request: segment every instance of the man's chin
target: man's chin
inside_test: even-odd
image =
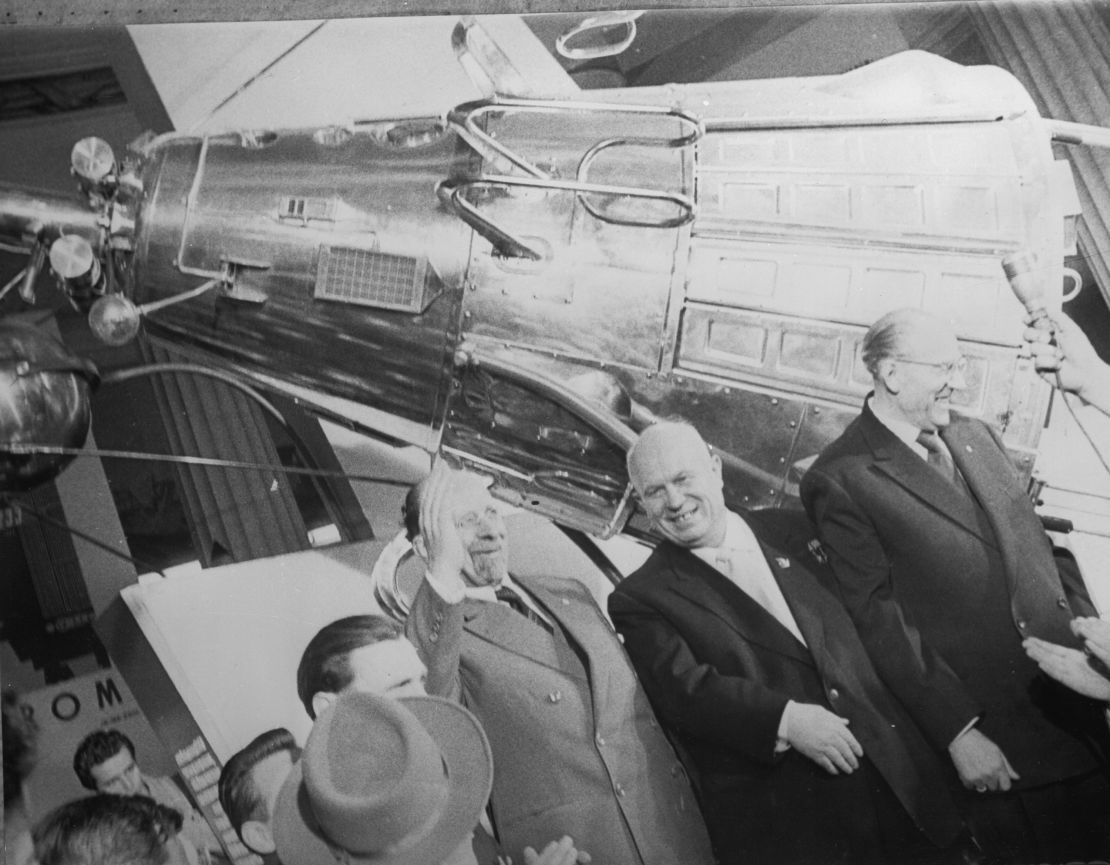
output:
[[[951,423],[951,411],[948,405],[941,406],[937,404],[931,414],[931,419],[938,429],[944,429]]]
[[[495,562],[484,563],[476,562],[474,570],[474,581],[476,585],[492,586],[496,587],[500,585],[508,574],[507,567],[501,562]]]
[[[678,530],[673,527],[668,527],[664,533],[670,541],[680,546],[687,547],[697,546],[699,542],[705,533],[699,527],[691,526]]]

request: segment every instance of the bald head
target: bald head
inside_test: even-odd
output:
[[[948,323],[936,316],[914,308],[892,311],[881,318],[870,328],[862,343],[862,358],[873,378],[875,393],[873,408],[886,416],[903,421],[923,430],[941,429],[949,424],[952,391],[967,387],[963,375],[964,361],[954,332]]]
[[[679,422],[660,422],[646,429],[630,449],[627,459],[630,478],[648,515],[657,529],[670,541],[684,547],[718,546],[723,542],[727,512],[724,501],[720,458],[711,451],[694,426]]]
[[[889,312],[876,321],[869,329],[862,342],[862,360],[873,377],[878,376],[880,362],[885,359],[906,356],[912,357],[922,355],[931,350],[944,350],[956,345],[956,337],[950,325],[939,317],[917,308],[903,308]]]

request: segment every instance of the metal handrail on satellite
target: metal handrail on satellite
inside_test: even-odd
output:
[[[622,226],[656,228],[673,228],[689,223],[695,217],[695,201],[687,195],[642,187],[593,183],[588,178],[589,169],[599,154],[618,146],[660,147],[672,150],[691,146],[706,133],[701,120],[679,109],[665,107],[567,101],[547,101],[499,97],[461,104],[447,114],[447,122],[465,140],[487,159],[502,158],[528,177],[482,174],[472,179],[444,181],[437,186],[437,196],[466,222],[490,241],[501,254],[538,260],[541,256],[534,248],[479,212],[477,208],[463,197],[465,192],[480,186],[526,187],[574,193],[588,212],[600,221]],[[630,137],[604,139],[590,147],[579,161],[574,181],[557,179],[490,135],[477,124],[481,118],[494,111],[524,113],[557,113],[578,112],[654,116],[673,119],[689,127],[685,134],[670,138]],[[678,208],[678,216],[662,219],[638,219],[616,216],[599,208],[589,200],[588,195],[669,202]]]

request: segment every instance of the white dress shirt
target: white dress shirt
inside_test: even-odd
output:
[[[868,404],[877,420],[927,463],[930,452],[916,440],[922,431],[915,425],[899,418],[892,417],[881,410],[874,400],[869,400]],[[947,445],[940,436],[938,430],[937,440],[951,458],[951,453]]]
[[[738,514],[728,511],[724,541],[720,547],[691,548],[691,552],[722,574],[765,608],[805,646],[805,641],[772,573],[757,539],[747,523]],[[785,707],[777,729],[776,754],[788,750],[791,708],[796,702],[790,699]]]
[[[740,516],[730,511],[727,518],[724,542],[718,547],[703,547],[691,549],[692,553],[720,572],[768,611],[805,646],[805,641],[776,580],[767,562],[762,549],[752,530]]]

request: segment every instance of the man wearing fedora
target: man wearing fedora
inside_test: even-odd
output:
[[[350,865],[459,865],[475,862],[468,837],[485,805],[492,785],[492,754],[480,724],[472,714],[454,702],[439,697],[415,696],[398,699],[354,691],[341,694],[320,713],[306,742],[302,758],[287,778],[277,800],[273,834],[282,865],[324,865],[333,860]],[[578,852],[566,836],[539,854],[527,849],[522,865],[573,865]]]
[[[426,577],[415,596],[405,629],[427,666],[428,691],[458,699],[477,715],[490,739],[496,768],[491,799],[492,818],[501,846],[518,863],[523,846],[566,833],[596,862],[611,865],[706,865],[713,862],[708,836],[687,777],[659,725],[620,642],[587,588],[578,580],[508,574],[506,526],[484,483],[475,475],[453,471],[441,464],[407,496],[406,527],[415,550],[426,564]]]

